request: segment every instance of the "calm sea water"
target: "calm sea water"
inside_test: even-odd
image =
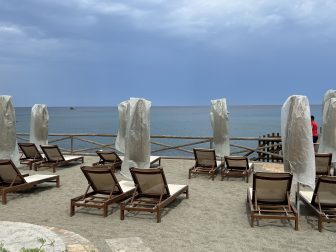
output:
[[[116,107],[76,107],[72,110],[68,107],[49,107],[49,133],[108,133],[117,134],[118,128],[118,111]],[[210,117],[210,107],[206,106],[194,107],[151,107],[151,135],[196,136],[212,136],[212,131]],[[280,132],[280,126],[281,105],[268,105],[266,106],[258,105],[256,106],[229,106],[228,109],[230,113],[230,137],[255,137],[264,135],[274,132]],[[17,132],[24,133],[29,133],[31,108],[16,107]],[[320,125],[321,117],[321,105],[311,105],[311,114],[315,115],[316,120]],[[168,140],[169,143],[178,143],[178,141],[174,141]],[[251,146],[251,142],[245,145]]]

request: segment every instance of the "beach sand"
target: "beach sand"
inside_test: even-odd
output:
[[[126,213],[125,220],[121,221],[118,205],[114,205],[110,210],[108,217],[104,218],[101,211],[97,209],[78,209],[73,217],[69,216],[70,199],[85,192],[87,185],[86,179],[79,169],[79,165],[62,168],[58,168],[56,173],[61,176],[61,187],[47,186],[42,185],[28,192],[8,194],[8,205],[0,205],[0,221],[17,221],[65,229],[76,233],[91,241],[100,251],[111,251],[109,244],[114,244],[119,241],[129,241],[129,248],[134,240],[142,241],[143,251],[332,251],[335,246],[335,240],[336,224],[326,224],[322,234],[317,229],[317,219],[308,211],[302,207],[304,214],[300,216],[299,231],[294,231],[293,222],[274,220],[261,220],[254,228],[250,227],[246,204],[246,190],[252,182],[252,176],[248,185],[240,178],[231,178],[221,181],[219,175],[213,181],[203,174],[188,180],[188,170],[194,162],[190,160],[173,160],[163,159],[161,164],[164,168],[168,183],[183,184],[188,184],[190,195],[189,200],[183,195],[164,210],[161,223],[156,223],[156,218],[154,214],[136,214]],[[272,169],[281,171],[282,165],[268,165],[255,164],[255,170]],[[90,164],[99,160],[95,157],[85,157],[85,164]],[[33,174],[37,172],[23,168],[20,172]],[[41,170],[37,173],[50,174],[50,170]],[[124,179],[118,174],[118,179]]]

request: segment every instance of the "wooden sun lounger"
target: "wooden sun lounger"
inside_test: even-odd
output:
[[[250,223],[253,228],[255,219],[278,219],[295,220],[295,230],[298,230],[298,214],[296,209],[290,201],[290,191],[292,180],[292,174],[288,173],[279,173],[261,172],[257,172],[253,174],[253,187],[247,189],[247,201],[250,211],[251,223]]]
[[[118,168],[120,171],[122,163],[124,159],[124,156],[120,156],[114,151],[108,151],[98,150],[100,151],[96,151],[96,152],[100,159],[98,162],[92,164],[93,166],[100,165],[110,166],[117,170]],[[161,164],[161,156],[150,156],[150,167],[154,168],[155,167],[159,167]]]
[[[299,191],[299,199],[311,208],[318,217],[318,230],[322,233],[323,226],[323,222],[336,222],[336,176],[321,176],[317,178],[317,182],[314,191]]]
[[[223,180],[225,176],[226,177],[241,177],[245,178],[246,182],[247,183],[248,183],[249,177],[252,172],[253,172],[254,168],[254,164],[249,162],[248,158],[243,156],[225,156],[224,158],[225,162],[225,166],[222,168],[221,175],[221,180]]]
[[[39,163],[43,161],[44,161],[44,157],[42,155],[39,151],[34,143],[18,143],[19,147],[22,152],[23,155],[20,158],[20,163],[22,164],[26,164],[28,165],[30,170],[32,170],[32,168],[35,163]]]
[[[67,165],[73,162],[77,162],[82,163],[84,162],[84,157],[82,156],[67,155],[63,155],[57,145],[42,145],[40,146],[45,155],[45,161],[42,162],[35,165],[35,170],[36,170],[41,167],[51,167],[54,173],[56,171],[56,167],[63,166]]]
[[[24,190],[45,182],[49,182],[56,183],[56,187],[59,187],[60,185],[59,175],[42,175],[38,174],[32,175],[27,175],[23,176],[11,160],[0,160],[0,190],[2,197],[2,204],[7,204],[7,194],[11,192],[15,192]]]
[[[216,156],[215,151],[214,149],[210,149],[194,148],[193,151],[194,151],[195,165],[189,169],[189,174],[188,178],[191,179],[191,175],[194,174],[208,174],[212,179],[213,181],[215,175],[222,165],[221,161],[216,160]]]
[[[106,217],[108,210],[108,206],[114,203],[119,203],[119,202],[128,198],[133,194],[135,188],[132,182],[123,180],[118,182],[114,174],[113,169],[105,167],[87,166],[82,166],[81,169],[87,180],[89,185],[88,185],[87,189],[83,195],[71,199],[70,208],[70,216],[74,216],[76,207],[82,207],[103,209],[103,216]],[[90,188],[93,189],[89,192]]]
[[[138,212],[141,211],[145,212],[156,213],[157,217],[157,223],[161,222],[161,215],[162,209],[175,200],[178,196],[182,194],[186,194],[186,198],[188,198],[188,185],[183,185],[167,184],[163,169],[161,168],[154,168],[144,169],[134,168],[130,168],[131,175],[134,181],[136,190],[134,192],[132,197],[128,200],[120,204],[120,219],[124,221],[125,211],[134,211]]]
[[[331,175],[332,157],[332,153],[315,153],[315,160],[316,176],[326,175],[327,176]]]
[[[98,162],[92,164],[93,166],[102,165],[107,166],[113,168],[113,170],[121,170],[122,160],[119,156],[115,151],[108,151],[98,150],[100,151],[96,151],[96,152],[100,159]]]

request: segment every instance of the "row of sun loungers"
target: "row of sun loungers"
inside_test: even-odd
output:
[[[155,212],[157,217],[157,222],[161,222],[161,213],[163,208],[173,201],[180,195],[184,193],[188,199],[188,185],[167,184],[164,172],[162,168],[139,169],[134,168],[130,168],[130,170],[134,183],[124,180],[118,181],[114,174],[114,170],[108,167],[86,166],[82,166],[81,170],[85,176],[89,184],[84,194],[75,198],[71,199],[70,208],[70,216],[74,216],[76,207],[85,207],[103,209],[103,216],[106,217],[109,205],[123,201],[120,207],[121,212],[120,217],[123,221],[125,211],[137,211]],[[2,204],[7,204],[7,194],[11,192],[15,192],[24,190],[45,182],[50,182],[55,183],[58,188],[60,185],[59,175],[43,175],[39,174],[31,175],[22,175],[11,160],[0,160],[0,187],[2,198]]]
[[[94,163],[93,162],[93,166],[101,165],[105,165],[110,166],[116,170],[121,169],[121,166],[124,159],[124,156],[120,156],[114,151],[108,151],[98,150],[100,151],[96,151],[96,152],[100,159],[98,162]],[[161,163],[161,157],[159,156],[150,156],[150,167],[152,168],[156,167],[160,167]]]
[[[139,169],[135,168],[130,168],[130,170],[134,183],[125,180],[119,181],[116,178],[112,169],[107,167],[99,167],[83,166],[81,169],[87,179],[89,184],[86,192],[82,195],[75,198],[71,199],[70,216],[74,216],[76,207],[85,207],[103,209],[103,216],[107,217],[108,206],[112,204],[121,202],[120,209],[120,217],[123,221],[125,211],[142,211],[154,213],[155,211],[157,218],[157,222],[161,222],[161,213],[163,208],[173,201],[180,195],[184,193],[188,199],[188,186],[186,185],[167,184],[164,172],[162,168]]]
[[[143,211],[156,213],[157,222],[161,222],[161,210],[183,193],[188,198],[189,189],[187,185],[178,185],[168,184],[162,168],[139,169],[135,168],[129,168],[134,182],[118,181],[115,176],[114,171],[120,168],[123,159],[115,153],[110,152],[98,151],[99,161],[91,166],[82,166],[81,169],[89,184],[87,189],[83,195],[71,199],[70,215],[74,216],[76,207],[88,207],[102,209],[106,218],[108,211],[108,206],[114,203],[120,203],[120,217],[123,221],[125,211]],[[256,219],[286,219],[295,221],[294,229],[298,230],[299,215],[297,209],[290,200],[290,196],[292,180],[292,174],[286,173],[253,172],[253,166],[243,157],[225,157],[224,162],[217,160],[214,150],[202,149],[194,149],[195,164],[189,171],[189,178],[194,174],[207,174],[213,179],[216,173],[220,168],[222,177],[237,176],[242,177],[248,182],[249,175],[253,173],[253,180],[252,187],[247,189],[247,203],[250,210],[250,223],[253,228]],[[316,163],[317,179],[314,191],[300,191],[297,198],[309,206],[318,217],[318,229],[322,232],[323,222],[336,222],[336,177],[330,176],[331,154],[316,154]],[[59,188],[59,175],[22,175],[10,160],[1,160],[0,165],[0,179],[2,198],[2,203],[7,204],[7,193],[32,187],[45,182],[53,182]],[[160,162],[160,157],[153,156],[151,162]],[[56,154],[51,156],[62,154],[57,147]]]
[[[57,145],[41,145],[42,155],[34,143],[18,143],[23,155],[20,159],[20,164],[27,164],[30,170],[34,167],[35,171],[42,167],[48,167],[52,168],[54,173],[56,171],[56,167],[63,166],[73,162],[84,163],[84,156],[68,155],[63,155],[61,151]],[[115,169],[121,169],[121,165],[123,160],[124,160],[124,156],[119,156],[116,152],[112,151],[103,151],[101,150],[96,152],[100,159],[100,160],[92,165],[110,165]],[[160,167],[161,163],[161,156],[150,156],[150,167]]]
[[[247,184],[248,183],[248,179],[254,169],[254,164],[249,162],[248,158],[243,156],[224,156],[224,162],[221,160],[217,160],[217,158],[214,149],[205,149],[199,148],[195,149],[194,148],[195,165],[189,169],[189,179],[191,179],[192,175],[201,174],[208,174],[213,181],[217,172],[221,169],[221,181],[226,177],[241,177],[245,178]]]
[[[67,155],[63,155],[57,145],[40,145],[43,154],[41,154],[34,143],[18,143],[23,155],[20,159],[20,164],[27,164],[31,170],[34,165],[35,172],[39,168],[43,167],[47,167],[52,168],[53,172],[55,172],[57,167],[66,165],[73,162],[77,162],[84,163],[84,156]]]

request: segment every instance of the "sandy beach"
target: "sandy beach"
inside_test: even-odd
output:
[[[163,159],[162,162],[168,183],[175,184],[189,184],[189,200],[183,195],[166,209],[163,213],[161,223],[156,223],[155,214],[140,214],[126,213],[125,220],[121,222],[118,205],[114,205],[110,210],[108,217],[104,218],[101,211],[97,209],[78,209],[73,217],[69,217],[70,199],[85,193],[87,182],[78,165],[62,168],[58,168],[56,174],[60,175],[61,187],[57,188],[52,185],[41,185],[37,188],[24,193],[13,193],[8,195],[8,205],[1,205],[0,216],[0,221],[9,221],[22,222],[64,229],[78,234],[89,240],[101,251],[114,251],[109,244],[124,238],[132,240],[137,239],[143,242],[143,251],[332,251],[335,246],[335,240],[336,224],[326,224],[322,234],[317,229],[317,219],[302,206],[299,227],[299,231],[294,231],[293,222],[274,220],[261,220],[254,228],[250,227],[246,204],[246,190],[252,183],[252,176],[248,185],[240,178],[225,179],[221,181],[218,175],[213,182],[207,176],[201,175],[188,179],[188,170],[193,164],[193,160],[173,160]],[[255,164],[255,170],[268,169],[281,170],[282,165],[268,165]],[[98,161],[98,157],[85,157],[85,165]],[[22,168],[20,172],[33,174],[37,172]],[[51,174],[50,170],[39,170],[37,173],[44,174]],[[126,179],[121,176],[117,173],[118,179]],[[126,247],[123,251],[128,251]]]

